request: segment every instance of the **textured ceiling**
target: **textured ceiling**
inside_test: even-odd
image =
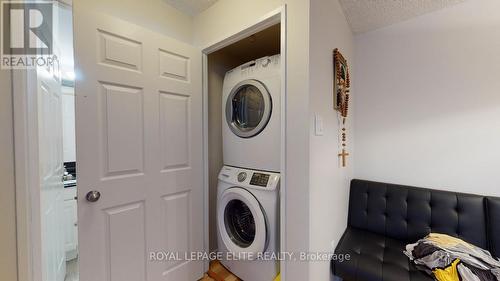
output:
[[[421,15],[463,2],[466,0],[340,0],[346,16],[351,28],[354,33],[361,33],[373,30],[400,22]]]
[[[174,7],[180,11],[182,12],[193,16],[198,14],[205,10],[214,4],[218,0],[164,0],[166,3]]]

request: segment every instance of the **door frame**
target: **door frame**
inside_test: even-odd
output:
[[[204,209],[205,213],[204,218],[204,239],[205,251],[209,252],[209,190],[208,127],[208,55],[236,42],[276,24],[280,24],[281,83],[281,136],[280,143],[281,147],[280,172],[281,176],[280,183],[280,229],[285,230],[286,212],[286,175],[286,126],[287,74],[287,22],[286,3],[278,8],[268,13],[245,27],[240,31],[226,36],[202,48],[202,67],[203,75],[202,79],[203,103],[203,172],[204,198]],[[282,252],[286,248],[286,236],[283,230],[280,233],[280,248]],[[285,280],[286,276],[286,261],[280,260],[281,276],[281,280]],[[205,261],[204,265],[206,271],[209,266],[209,261]]]

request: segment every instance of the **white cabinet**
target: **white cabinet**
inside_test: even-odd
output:
[[[77,200],[75,199],[76,195],[76,187],[70,187],[65,189],[64,196],[64,223],[65,241],[66,261],[72,260],[78,257],[78,244],[77,211]]]

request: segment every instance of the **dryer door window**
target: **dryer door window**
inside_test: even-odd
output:
[[[271,98],[267,90],[263,84],[256,80],[247,80],[241,82],[234,87],[230,94],[226,103],[226,119],[229,126],[233,133],[242,138],[248,138],[258,135],[266,126],[271,116],[272,104]]]

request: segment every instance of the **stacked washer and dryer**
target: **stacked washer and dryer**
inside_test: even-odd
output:
[[[279,228],[280,220],[279,211],[281,122],[280,85],[281,78],[280,55],[275,55],[246,63],[227,72],[224,79],[222,107],[223,113],[223,158],[224,166],[218,175],[217,212],[217,220],[218,248],[226,259],[221,261],[230,271],[245,281],[272,281],[279,272],[279,261],[269,258],[279,252]]]

